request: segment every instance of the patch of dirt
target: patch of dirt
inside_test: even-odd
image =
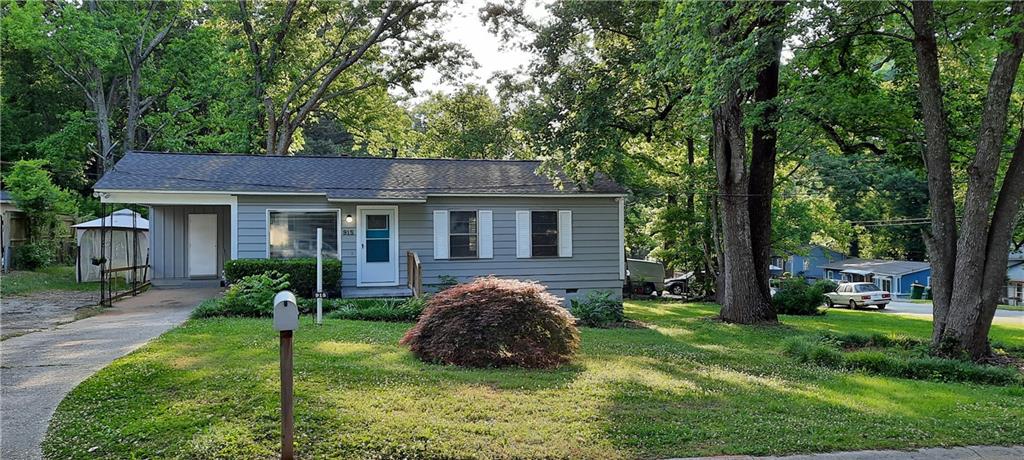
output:
[[[99,292],[85,291],[43,291],[20,296],[6,296],[0,300],[0,340],[36,331],[49,329],[81,318],[84,312],[79,310],[95,306],[99,301]]]

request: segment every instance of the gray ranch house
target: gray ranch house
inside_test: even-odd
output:
[[[550,178],[537,172],[539,161],[469,160],[350,157],[270,156],[129,152],[95,184],[95,191],[104,203],[138,203],[150,207],[150,260],[154,285],[172,286],[220,282],[225,261],[233,259],[315,257],[316,228],[323,229],[325,256],[341,259],[343,297],[409,296],[419,280],[426,289],[453,277],[461,281],[488,275],[537,281],[567,300],[595,289],[620,293],[624,277],[623,188],[601,175],[589,187],[560,187]],[[419,273],[420,280],[410,279],[410,273]]]

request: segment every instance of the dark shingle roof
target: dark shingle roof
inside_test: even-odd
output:
[[[325,193],[328,198],[349,199],[421,199],[431,194],[559,194],[570,195],[579,193],[622,194],[624,189],[604,176],[598,176],[591,187],[581,188],[568,185],[560,190],[550,178],[536,172],[541,161],[468,160],[357,157],[273,156],[129,152],[95,184],[95,190],[218,191],[232,192],[301,193]]]
[[[930,262],[908,261],[888,260],[866,259],[853,258],[822,265],[822,268],[837,270],[855,270],[881,274],[900,275],[922,271],[930,268]]]

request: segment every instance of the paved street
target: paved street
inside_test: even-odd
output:
[[[139,296],[121,301],[102,314],[54,328],[0,341],[0,459],[41,459],[40,445],[54,410],[65,395],[82,381],[114,360],[132,351],[185,320],[195,305],[205,299],[219,295],[218,288],[196,289],[152,289]]]
[[[902,301],[894,301],[882,312],[890,314],[903,314],[931,318],[932,314],[932,305]],[[1024,325],[1024,311],[1014,311],[997,309],[995,315],[994,324],[1011,324]]]

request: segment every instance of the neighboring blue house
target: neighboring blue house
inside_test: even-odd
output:
[[[926,286],[930,286],[930,272],[931,268],[929,262],[885,260],[852,258],[824,265],[825,278],[841,282],[873,282],[883,289],[892,293],[896,296],[909,296],[911,291],[911,285],[915,283]]]
[[[828,249],[822,246],[812,244],[801,249],[800,254],[791,254],[787,256],[775,255],[772,258],[772,265],[779,268],[778,274],[785,272],[797,277],[801,276],[811,280],[825,278],[825,273],[822,267],[827,264],[846,259],[846,255],[842,253]]]

